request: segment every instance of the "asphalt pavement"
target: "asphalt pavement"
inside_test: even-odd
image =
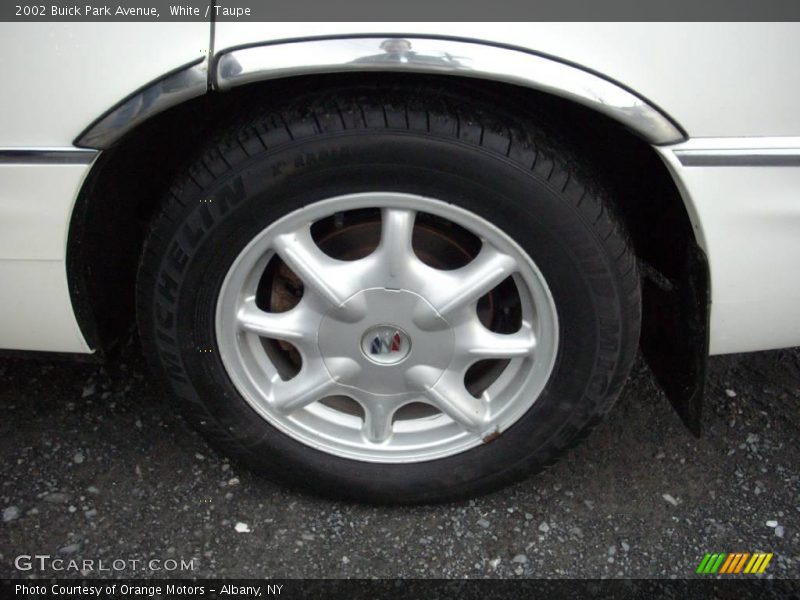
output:
[[[268,577],[283,578],[404,577],[408,578],[621,577],[691,577],[706,552],[769,552],[775,554],[762,577],[800,578],[800,349],[711,358],[702,438],[696,440],[683,426],[640,358],[618,403],[587,441],[548,471],[491,495],[445,506],[379,507],[327,501],[282,488],[215,453],[176,413],[168,396],[153,379],[134,342],[106,366],[0,358],[0,511],[0,577]]]

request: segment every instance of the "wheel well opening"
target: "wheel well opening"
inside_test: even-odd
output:
[[[504,111],[530,115],[550,129],[597,170],[608,188],[613,207],[626,227],[643,270],[643,319],[642,348],[669,395],[695,395],[705,365],[708,280],[706,267],[680,194],[665,165],[652,147],[618,123],[587,108],[555,96],[509,84],[449,76],[379,73],[317,75],[257,83],[224,93],[212,92],[166,111],[129,133],[114,147],[101,154],[79,196],[71,221],[67,255],[67,269],[74,308],[89,345],[102,352],[110,350],[133,329],[136,270],[147,228],[174,177],[194,161],[198,149],[221,128],[260,103],[294,97],[315,91],[353,85],[388,90],[394,85],[432,87],[488,101]],[[688,327],[693,331],[683,336],[675,334]],[[699,423],[699,407],[691,417]]]

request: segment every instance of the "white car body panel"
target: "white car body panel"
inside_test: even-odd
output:
[[[710,259],[712,302],[710,321],[710,354],[718,354],[794,346],[800,343],[800,166],[683,166],[676,155],[682,151],[702,153],[726,151],[735,156],[756,150],[781,152],[789,148],[800,149],[800,138],[746,139],[698,139],[659,150],[680,184],[685,198],[691,199],[694,223],[703,230],[697,235]]]
[[[0,347],[21,350],[86,353],[91,351],[82,334],[72,309],[65,265],[67,234],[73,205],[90,165],[0,165],[0,308]]]
[[[208,23],[46,23],[1,23],[0,46],[8,59],[4,66],[4,93],[0,101],[0,149],[67,149],[85,128],[136,89],[187,63],[207,57],[210,35]],[[28,164],[17,161],[0,165],[0,349],[85,353],[93,352],[82,335],[72,307],[66,272],[67,237],[72,209],[89,166],[84,164]]]
[[[663,110],[689,134],[688,142],[658,149],[681,190],[699,242],[709,258],[712,297],[710,347],[713,354],[800,345],[800,165],[770,166],[686,166],[675,152],[766,154],[777,151],[800,157],[800,81],[795,64],[800,52],[800,25],[788,23],[616,23],[241,23],[217,22],[214,46],[218,55],[237,46],[329,36],[364,35],[410,37],[443,36],[521,48],[569,62],[618,82]],[[16,57],[7,64],[7,93],[0,98],[0,157],[4,149],[57,147],[67,149],[85,129],[136,89],[207,54],[210,34],[208,23],[0,24],[0,47]],[[70,214],[89,165],[0,163],[0,348],[84,353],[92,351],[82,336],[70,302],[65,263]]]
[[[800,53],[800,24],[794,23],[291,23],[248,23],[218,22],[215,27],[215,54],[240,45],[323,36],[378,34],[405,36],[447,36],[519,47],[574,63],[621,83],[657,105],[673,118],[693,137],[800,136],[800,114],[796,102],[800,95],[800,78],[797,74],[797,57]]]
[[[209,26],[205,23],[0,23],[0,45],[4,56],[13,58],[4,62],[4,89],[0,119],[0,147],[47,147],[70,146],[85,128],[128,95],[166,73],[207,55],[210,41]]]

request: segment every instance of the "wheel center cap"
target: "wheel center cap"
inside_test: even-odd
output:
[[[411,341],[408,335],[399,327],[392,325],[378,325],[367,330],[361,338],[361,350],[366,358],[379,365],[394,365],[404,360],[409,354],[411,347]]]
[[[370,394],[413,397],[423,390],[418,370],[424,370],[424,381],[435,382],[453,358],[454,334],[451,327],[424,298],[410,291],[370,288],[356,294],[343,304],[329,311],[320,323],[317,340],[322,360],[329,374],[342,385],[355,388]]]

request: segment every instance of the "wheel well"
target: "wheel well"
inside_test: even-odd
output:
[[[148,223],[176,173],[189,166],[204,140],[238,113],[267,98],[288,97],[333,86],[371,84],[434,85],[485,98],[507,110],[537,114],[538,121],[546,120],[562,139],[599,169],[609,188],[617,212],[629,232],[643,271],[643,324],[641,346],[654,371],[684,420],[697,431],[707,345],[708,289],[707,267],[679,192],[664,163],[652,147],[618,123],[590,109],[561,98],[510,84],[448,76],[378,73],[305,76],[253,84],[222,93],[212,92],[161,113],[125,136],[114,147],[101,153],[79,195],[70,226],[66,264],[73,304],[88,344],[105,353],[130,331],[134,322],[134,293],[136,269]]]

